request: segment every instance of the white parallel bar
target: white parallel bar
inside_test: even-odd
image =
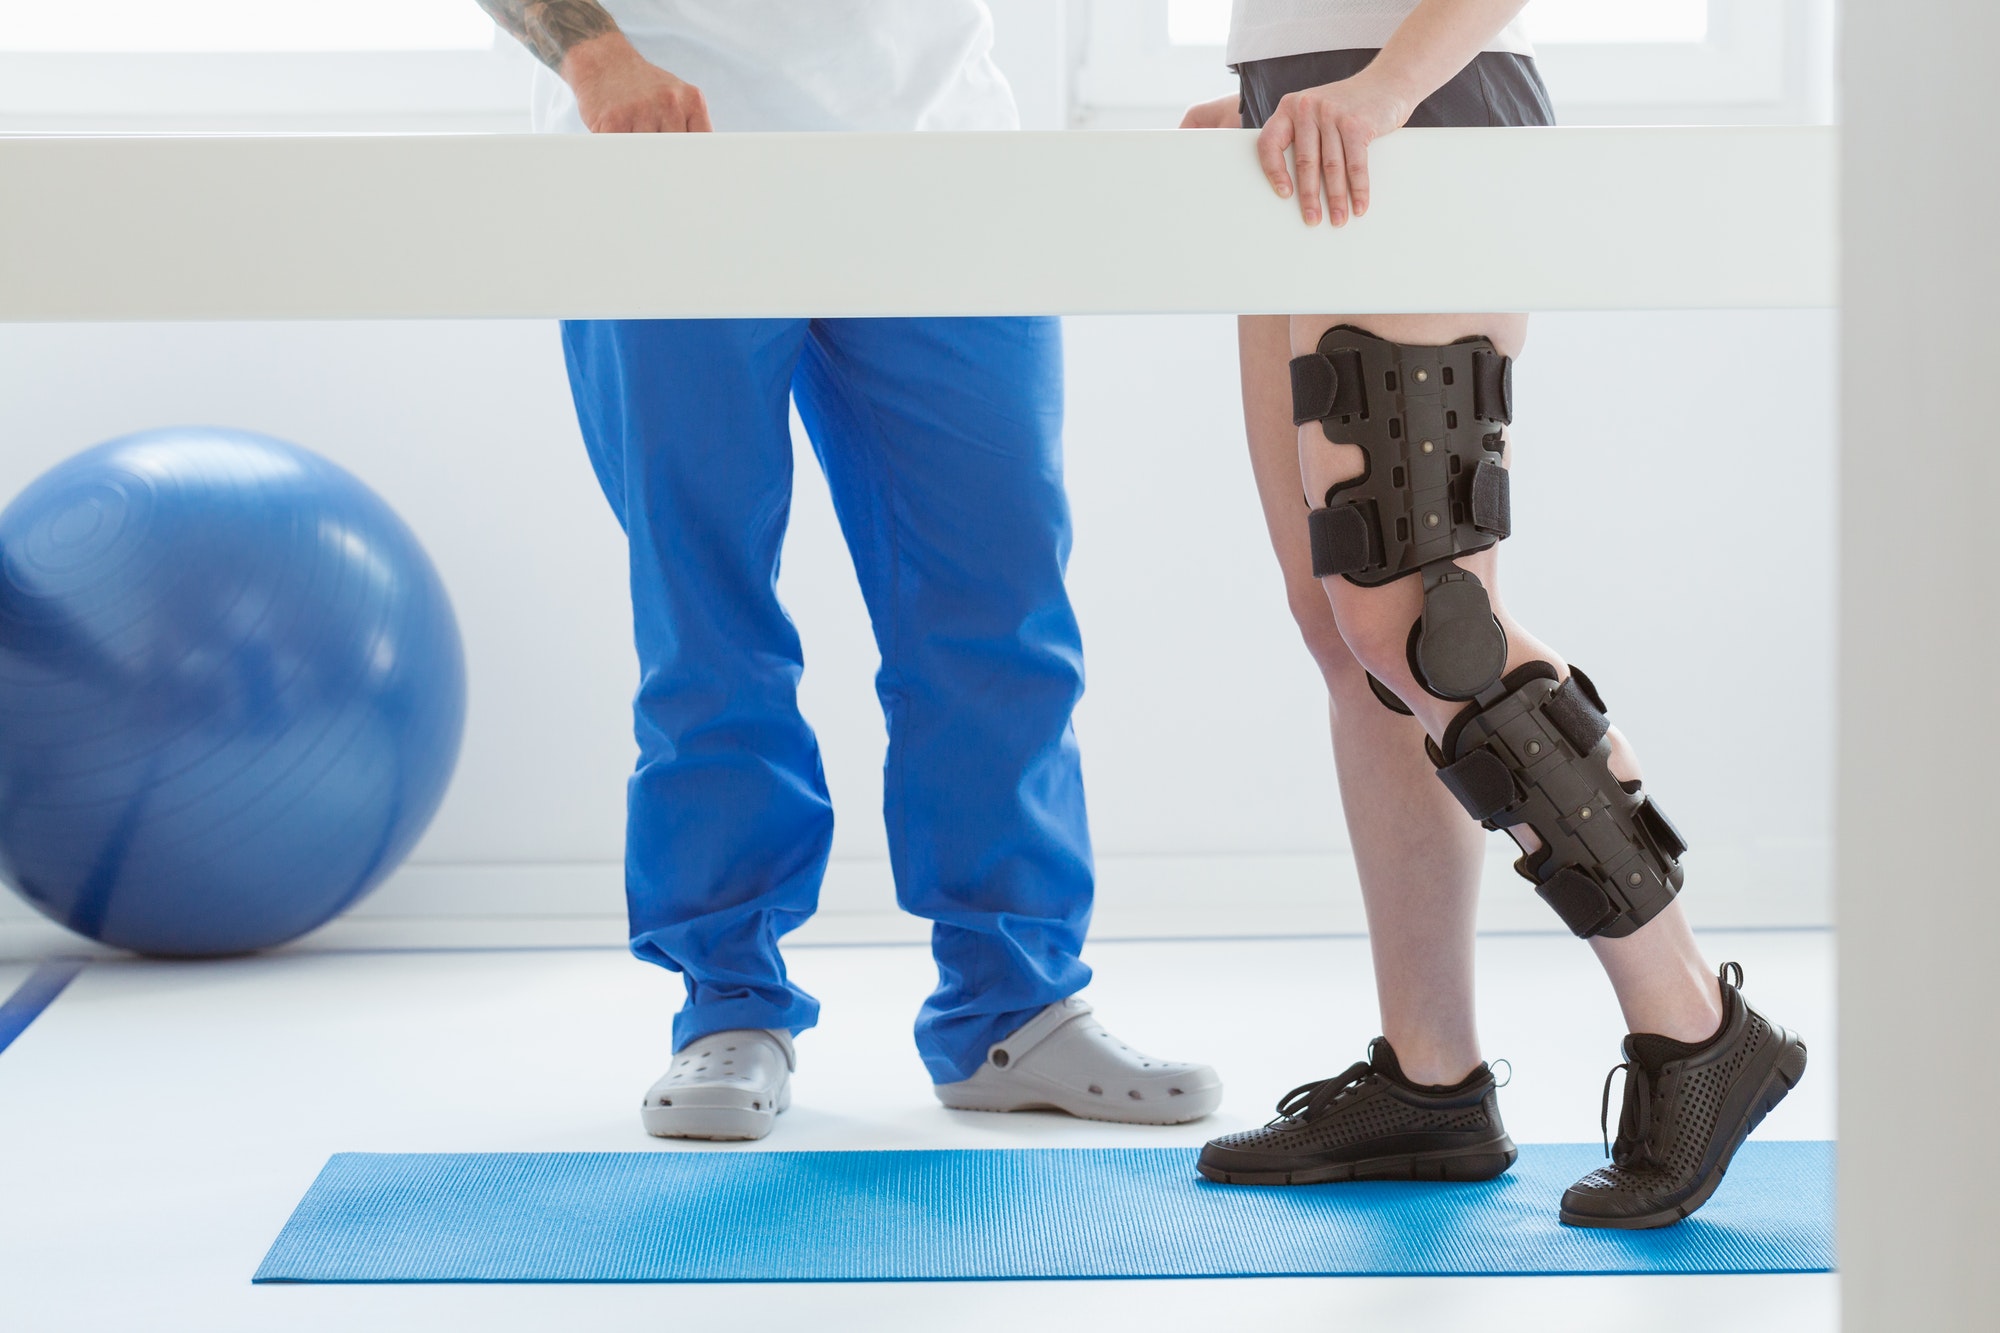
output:
[[[0,320],[807,316],[1158,312],[1348,312],[1833,306],[1836,302],[1835,136],[1828,127],[1405,130],[1374,146],[1374,208],[1346,230],[1310,229],[1263,182],[1249,131],[1022,134],[0,138]]]

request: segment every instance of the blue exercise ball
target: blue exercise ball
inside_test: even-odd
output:
[[[465,696],[462,644],[445,588],[414,535],[385,502],[349,473],[299,446],[246,431],[188,428],[147,431],[108,442],[56,466],[0,512],[0,875],[45,915],[92,939],[147,955],[210,956],[252,952],[300,936],[351,906],[398,865],[427,827],[450,781],[462,736]]]

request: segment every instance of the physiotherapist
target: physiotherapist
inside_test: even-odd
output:
[[[1078,995],[1092,975],[1079,956],[1091,914],[1093,870],[1072,711],[1084,687],[1079,633],[1063,580],[1072,535],[1062,473],[1061,326],[1050,318],[567,321],[562,333],[578,418],[600,483],[627,535],[640,683],[634,706],[639,762],[628,787],[627,890],[633,953],[684,976],[687,999],[673,1021],[673,1064],[642,1101],[645,1129],[666,1138],[761,1139],[789,1103],[795,1037],[816,1023],[818,1002],[788,979],[779,941],[815,911],[834,821],[815,737],[796,706],[802,647],[775,589],[793,479],[787,403],[795,399],[831,491],[882,655],[876,687],[888,726],[884,812],[899,904],[929,921],[940,982],[916,1017],[916,1045],[945,1106],[975,1110],[1049,1109],[1126,1123],[1182,1123],[1210,1113],[1222,1094],[1213,1069],[1141,1056],[1110,1036]],[[991,58],[992,18],[979,0],[478,0],[543,62],[534,111],[538,130],[579,132],[1008,130],[1018,125],[1011,92]]]

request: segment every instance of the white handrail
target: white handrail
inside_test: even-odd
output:
[[[1263,184],[1248,132],[646,136],[0,137],[0,321],[489,317],[618,317],[1802,307],[1836,304],[1835,135],[1824,127],[1406,130],[1374,147],[1375,207],[1345,231],[1310,230]]]

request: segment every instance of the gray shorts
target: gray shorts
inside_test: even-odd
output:
[[[1419,127],[1547,126],[1556,123],[1551,102],[1532,58],[1504,52],[1482,52],[1451,80],[1420,104],[1406,124]],[[1352,77],[1378,54],[1372,49],[1314,52],[1247,62],[1239,66],[1243,125],[1260,129],[1285,94]]]

